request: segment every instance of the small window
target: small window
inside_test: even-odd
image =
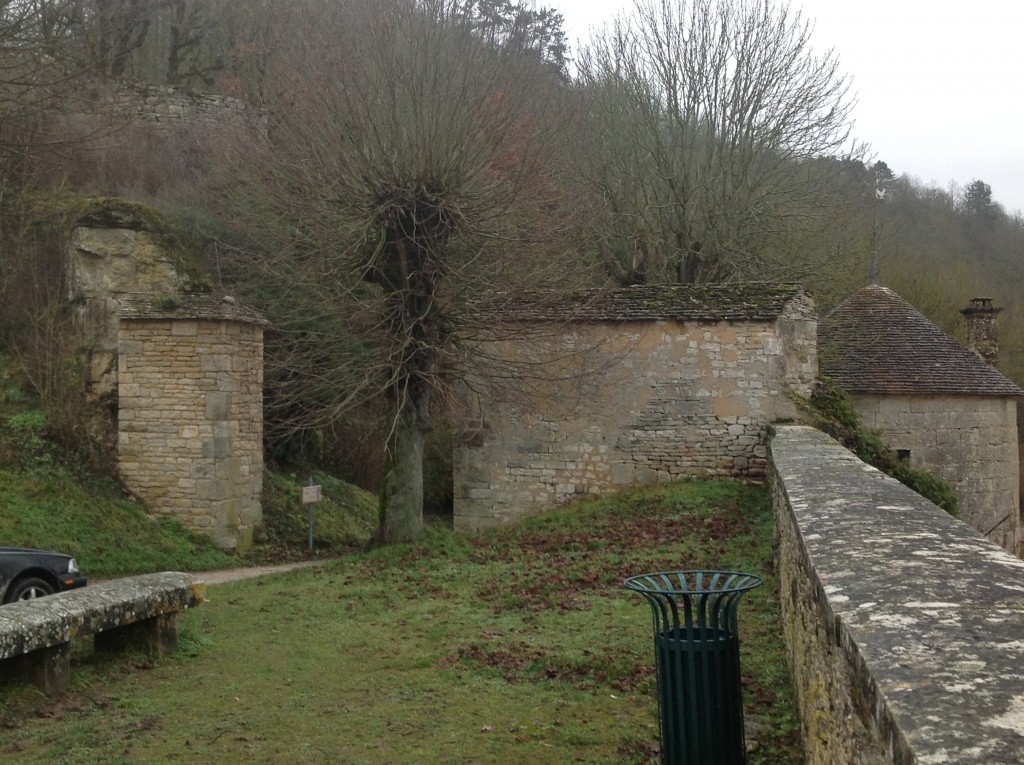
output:
[[[910,449],[897,449],[896,451],[897,457],[901,462],[908,463],[910,459]]]

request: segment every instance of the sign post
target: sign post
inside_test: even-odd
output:
[[[308,549],[311,553],[314,548],[313,534],[314,524],[314,504],[322,500],[322,486],[313,483],[313,477],[310,476],[308,485],[302,488],[302,503],[307,507],[308,515]]]

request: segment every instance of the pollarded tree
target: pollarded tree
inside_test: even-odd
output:
[[[608,222],[601,250],[611,273],[621,280],[699,282],[721,280],[736,275],[769,275],[772,264],[763,260],[766,251],[828,208],[825,193],[837,164],[815,160],[851,151],[848,86],[832,53],[818,55],[810,48],[810,26],[800,15],[769,0],[637,0],[634,13],[599,34],[581,56],[579,70],[590,99],[587,181],[607,204]]]
[[[238,164],[235,193],[243,196],[238,215],[252,215],[252,246],[264,254],[254,261],[240,261],[254,278],[262,304],[282,334],[268,357],[269,414],[284,413],[288,427],[329,429],[356,402],[377,396],[387,401],[389,413],[380,538],[391,542],[416,537],[422,526],[422,454],[433,408],[466,351],[459,341],[471,330],[464,307],[483,290],[567,274],[533,233],[541,210],[557,217],[560,201],[555,192],[559,136],[551,98],[559,92],[557,76],[544,58],[525,54],[520,45],[505,46],[483,38],[456,0],[355,0],[342,4],[320,0],[301,0],[288,17],[291,37],[273,64],[263,91],[281,95],[269,103],[270,145],[257,147]]]

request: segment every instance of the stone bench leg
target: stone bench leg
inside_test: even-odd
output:
[[[95,650],[105,652],[128,650],[139,650],[160,656],[166,656],[176,652],[179,644],[178,625],[179,614],[171,613],[156,616],[96,634],[94,642]]]
[[[5,683],[27,679],[34,684],[50,698],[58,698],[66,692],[70,683],[70,665],[72,649],[70,643],[64,643],[31,652],[23,655],[10,658],[0,663],[0,680]]]

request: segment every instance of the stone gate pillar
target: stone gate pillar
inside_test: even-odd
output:
[[[118,468],[125,486],[145,502],[150,511],[177,519],[185,526],[205,532],[223,549],[245,548],[251,544],[254,527],[261,522],[262,458],[263,333],[265,322],[228,299],[202,295],[157,296],[123,296],[119,313],[118,346]]]

